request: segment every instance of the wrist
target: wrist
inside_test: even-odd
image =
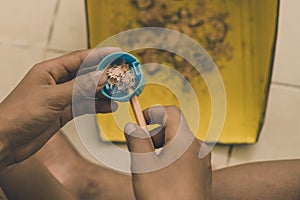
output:
[[[4,117],[0,114],[0,152],[0,172],[5,168],[10,165],[13,164],[13,152],[11,152],[11,150],[8,138],[7,136],[9,131],[7,127],[8,125],[9,127],[9,123],[5,122],[7,121],[5,117]],[[1,108],[1,103],[0,106]]]

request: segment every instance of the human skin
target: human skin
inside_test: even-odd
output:
[[[76,64],[80,63],[91,50],[72,53],[66,56],[41,63],[35,66],[25,77],[17,87],[0,105],[0,118],[1,122],[0,133],[0,169],[25,159],[36,151],[54,134],[54,130],[58,129],[72,118],[70,110],[70,99],[65,102],[60,102],[68,99],[73,88],[74,78],[77,71],[67,71],[74,68]],[[292,200],[300,199],[300,160],[288,160],[286,161],[274,161],[246,164],[214,171],[212,177],[212,199],[248,200],[253,199],[275,200],[279,199]],[[177,177],[178,173],[177,169],[183,172],[187,169],[196,170],[184,162],[200,166],[201,173],[208,170],[202,167],[207,165],[207,158],[201,161],[189,162],[190,157],[196,159],[197,150],[203,143],[194,141],[191,146],[195,146],[173,164],[177,167],[170,166],[163,170],[149,174],[135,174],[134,185],[138,197],[142,197],[150,192],[158,194],[151,194],[161,196],[172,193],[172,187],[190,190],[192,188],[182,188],[185,184],[178,185],[162,184],[167,180],[175,181],[186,178],[182,175]],[[30,162],[25,161],[25,168],[22,163],[6,171],[1,179],[6,191],[10,190],[14,195],[16,190],[21,191],[17,186],[24,188],[28,186],[35,186],[30,188],[36,188],[41,185],[46,190],[49,183],[49,189],[56,199],[61,199],[73,198],[73,194],[66,192],[62,185],[56,181],[46,168],[34,161]],[[154,151],[148,140],[136,140],[129,136],[129,146],[133,152],[136,146],[138,151]],[[160,147],[166,144],[174,135],[165,133],[165,129],[162,129],[162,134],[156,134],[152,139],[154,147]],[[97,112],[111,112],[111,102],[102,99],[96,102]],[[197,191],[203,191],[203,178],[200,174],[196,186],[197,187],[191,197],[202,195]],[[49,117],[43,112],[35,112],[44,107],[53,119],[42,123],[35,118]],[[122,179],[128,183],[123,186],[129,188],[122,191],[132,192],[128,179],[122,175]],[[140,188],[137,180],[146,181],[151,187]],[[48,98],[58,100],[58,104],[47,107]],[[28,178],[28,185],[16,185],[24,176]],[[25,114],[31,107],[33,111],[34,120]],[[40,125],[38,130],[28,125],[33,121]],[[171,122],[176,129],[179,117],[175,118]],[[145,111],[145,117],[150,123],[149,112]],[[47,195],[47,191],[41,190],[39,194]],[[100,60],[96,59],[88,65],[95,64]],[[109,51],[98,55],[100,59]],[[98,82],[99,89],[105,80]],[[139,145],[140,142],[147,142],[146,146]],[[32,181],[31,177],[40,177],[35,179],[36,182]],[[173,108],[175,114],[181,113]],[[39,97],[38,92],[42,92],[43,96]],[[22,129],[18,129],[16,125],[21,125]],[[10,113],[8,107],[15,113]],[[25,193],[31,190],[23,189]],[[47,122],[51,126],[44,126]],[[13,160],[10,156],[13,151]],[[85,108],[84,104],[78,104]],[[192,177],[191,173],[186,177]],[[158,120],[157,124],[163,122]],[[94,168],[93,173],[98,170]],[[135,131],[140,129],[137,126]],[[131,132],[129,135],[136,135]],[[134,195],[125,194],[131,197]],[[25,138],[24,142],[19,142]]]
[[[198,154],[202,142],[194,139],[193,143],[181,157],[169,166],[159,170],[146,173],[132,173],[132,182],[135,194],[137,199],[202,199],[225,200],[251,200],[255,199],[270,200],[296,200],[300,199],[300,160],[285,160],[248,163],[241,165],[229,167],[222,169],[213,171],[211,180],[210,173],[210,155],[199,160]],[[132,123],[129,127],[125,127],[126,136],[129,150],[132,152],[152,152],[154,147],[158,148],[166,145],[175,137],[174,133],[178,133],[178,129],[189,133],[188,128],[179,128],[179,123],[186,127],[184,118],[180,117],[181,113],[179,110],[173,107],[166,107],[163,115],[159,110],[151,109],[144,110],[144,115],[148,123],[153,123],[164,124],[164,128],[160,130],[152,137],[152,141],[147,138],[142,129]],[[133,168],[140,163],[138,158],[135,162],[133,159],[131,164]],[[159,156],[154,155],[152,162],[159,162]],[[161,117],[164,115],[168,117]]]
[[[127,142],[128,148],[131,153],[132,182],[136,199],[150,200],[154,199],[158,200],[162,199],[183,200],[181,199],[196,200],[206,200],[211,199],[211,186],[212,182],[211,159],[210,153],[200,158],[199,151],[203,144],[200,140],[196,139],[186,123],[182,113],[179,109],[173,106],[165,107],[154,107],[145,111],[145,118],[148,123],[153,123],[163,125],[162,129],[156,133],[156,136],[151,139],[143,129],[135,124],[131,123],[125,127],[125,135]],[[173,157],[178,149],[182,149],[181,155],[175,157],[174,161],[165,165],[164,167],[156,169],[156,166],[164,165],[164,158],[169,157]],[[146,159],[136,155],[136,153],[146,153],[150,156]],[[154,152],[154,147],[164,147],[158,155]],[[184,142],[188,142],[185,149],[181,146]],[[176,137],[180,139],[174,143]],[[151,169],[147,167],[152,166],[154,167]],[[144,167],[148,170],[143,171]]]
[[[20,199],[25,200],[41,200],[39,199],[48,200],[73,200],[80,199],[70,192],[60,183],[56,179],[47,169],[43,164],[33,157],[32,157],[15,165],[5,168],[0,175],[0,183],[2,188],[5,193],[6,197],[10,200],[16,200]]]
[[[72,108],[76,107],[80,114],[85,114],[94,110],[101,113],[111,112],[116,109],[116,104],[106,99],[98,99],[93,103],[85,98],[86,91],[93,87],[99,90],[103,87],[107,80],[107,76],[102,76],[101,72],[90,72],[89,67],[93,68],[102,58],[109,54],[121,50],[117,48],[100,48],[100,49],[77,51],[58,58],[42,62],[36,65],[32,68],[18,85],[4,100],[0,105],[0,119],[1,123],[0,130],[0,171],[10,165],[21,161],[29,157],[45,144],[48,139],[64,125],[73,118]],[[75,78],[82,64],[83,66],[82,75],[76,79],[76,85],[79,89],[74,97],[73,90],[75,83]]]
[[[47,188],[51,191],[59,194],[55,195],[67,195],[65,189],[73,196],[79,199],[135,199],[132,188],[131,177],[89,162],[79,155],[76,151],[62,134],[57,134],[38,152],[37,156],[32,157],[24,162],[14,165],[3,171],[0,177],[0,183],[9,199],[19,199],[20,195],[26,196],[30,199],[47,199],[47,194],[42,188]],[[270,200],[296,200],[300,199],[300,160],[281,160],[279,161],[270,161],[250,163],[216,170],[212,172],[212,200],[251,200],[255,199]],[[20,180],[31,180],[24,184],[15,184],[20,182]],[[28,188],[36,188],[35,192],[28,193]],[[36,163],[36,159],[46,166]],[[54,177],[61,183],[53,181]],[[117,187],[119,192],[114,192]],[[40,190],[37,186],[42,187]]]
[[[212,193],[212,200],[251,200],[255,199],[262,200],[300,200],[300,160],[279,160],[277,161],[269,161],[249,163],[217,170],[213,172]]]
[[[47,193],[43,192],[43,187],[49,187],[50,191],[58,196],[69,195],[81,199],[209,199],[211,184],[211,177],[210,154],[203,159],[199,159],[198,152],[202,143],[197,140],[193,140],[191,145],[185,153],[176,161],[170,165],[160,170],[142,174],[133,174],[133,186],[135,190],[133,194],[132,183],[130,177],[102,167],[89,163],[77,154],[64,137],[56,135],[40,152],[34,157],[14,166],[10,167],[1,174],[0,179],[0,183],[3,189],[10,199],[18,199],[21,194],[29,199],[48,199]],[[155,142],[155,146],[163,145],[167,145],[175,135],[180,124],[178,120],[183,120],[181,113],[176,107],[166,107],[166,111],[169,116],[164,125],[164,132],[156,135]],[[147,150],[147,143],[141,144],[134,138],[127,136],[128,144],[130,150],[135,152]],[[163,110],[153,108],[151,113],[155,113],[151,117],[153,123],[162,123],[163,115]],[[37,163],[36,158],[43,162],[57,179],[60,182],[61,186],[54,182],[53,177],[49,176],[49,171]],[[193,136],[185,123],[179,129],[185,131],[183,135],[190,134]],[[26,185],[15,184],[19,180],[32,180]],[[148,113],[146,118],[148,122],[150,121],[149,109],[144,112]],[[32,192],[32,185],[35,188],[42,188]],[[30,179],[34,176],[34,180]],[[18,194],[14,193],[18,190]],[[141,131],[137,128],[136,131]],[[166,135],[162,137],[162,134]],[[137,132],[131,134],[139,133]],[[159,140],[164,139],[164,141]]]
[[[88,161],[78,153],[62,132],[59,132],[54,135],[35,155],[24,161],[9,167],[0,174],[0,184],[8,199],[23,199],[38,200],[43,199],[47,200],[58,199],[66,200],[66,198],[54,198],[48,193],[56,193],[57,197],[68,195],[67,193],[76,199],[92,200],[99,199],[111,200],[115,199],[122,200],[131,200],[135,199],[131,183],[131,177],[127,175],[104,167]],[[26,185],[21,183],[26,181]]]

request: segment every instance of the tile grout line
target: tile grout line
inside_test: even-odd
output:
[[[0,41],[0,45],[3,46],[10,46],[23,49],[30,48],[37,48],[44,49],[46,48],[40,45],[35,45],[23,44],[12,42],[6,42]]]
[[[23,44],[12,42],[8,42],[0,41],[0,45],[5,46],[11,46],[21,48],[35,47],[39,47],[37,46],[32,46],[27,44]]]
[[[228,150],[227,155],[226,166],[229,166],[231,157],[232,155],[233,150],[234,146],[235,145],[230,145]]]
[[[71,51],[59,49],[51,48],[47,48],[47,51],[49,51],[57,53],[67,53]]]
[[[61,1],[62,0],[57,0],[55,4],[55,6],[53,12],[53,17],[50,26],[46,43],[46,46],[34,45],[27,44],[23,44],[12,42],[8,42],[0,41],[0,45],[6,46],[10,46],[24,49],[27,48],[40,48],[45,50],[44,55],[45,58],[46,56],[47,50],[49,50],[55,52],[61,53],[65,53],[67,51],[58,50],[54,49],[50,49],[49,46],[50,43],[53,35],[54,26],[55,24],[56,18]]]
[[[272,81],[271,84],[272,85],[284,87],[294,88],[292,89],[300,90],[300,85],[298,85],[287,83],[282,82],[278,81]],[[225,164],[227,165],[225,166],[229,166],[231,161],[232,156],[234,147],[234,145],[230,145],[228,150],[227,153],[227,159]]]
[[[271,84],[284,87],[290,87],[296,89],[300,89],[300,85],[296,85],[288,83],[285,83],[277,81],[272,81]]]
[[[45,57],[46,57],[47,50],[49,49],[49,46],[53,35],[54,27],[56,21],[57,15],[59,8],[61,0],[57,0],[56,3],[53,13],[53,17],[51,23],[48,34],[46,46]]]

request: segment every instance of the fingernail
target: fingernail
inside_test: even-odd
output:
[[[124,132],[125,130],[125,133],[129,135],[135,131],[137,129],[135,124],[131,123],[128,123],[125,127]]]

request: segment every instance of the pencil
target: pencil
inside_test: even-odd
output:
[[[139,101],[138,102],[138,97],[135,95],[133,95],[130,100],[130,103],[136,119],[138,125],[140,126],[148,132],[146,126],[147,126],[141,107]]]

